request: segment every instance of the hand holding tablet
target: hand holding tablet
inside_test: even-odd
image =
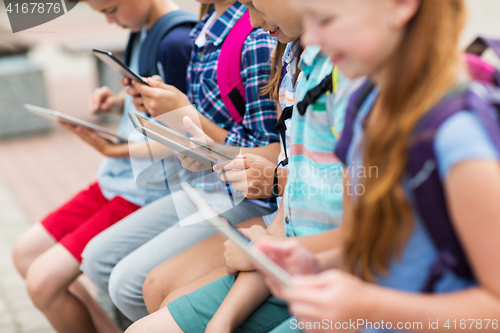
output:
[[[210,147],[207,145],[194,140],[193,138],[189,138],[153,120],[131,112],[128,115],[134,127],[145,136],[178,152],[204,165],[209,169],[218,163],[231,160],[231,158]]]
[[[214,217],[213,210],[209,207],[207,203],[196,191],[192,186],[184,182],[181,186],[191,200],[199,210],[200,214],[202,214],[217,230],[225,235],[250,256],[255,263],[268,274],[285,286],[291,287],[291,275],[278,265],[261,251],[253,247],[251,241],[233,226],[225,222],[217,216]]]

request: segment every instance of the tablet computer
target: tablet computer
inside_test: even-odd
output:
[[[187,183],[182,183],[181,186],[190,199],[198,209],[200,213],[204,217],[221,233],[228,237],[231,240],[253,259],[258,264],[271,275],[286,286],[291,287],[291,275],[280,266],[258,249],[252,247],[252,242],[232,225],[220,219],[216,213],[196,191],[192,186]]]
[[[129,140],[115,132],[103,127],[94,124],[77,118],[60,112],[37,106],[28,104],[24,104],[24,107],[30,112],[42,117],[54,120],[59,120],[70,125],[77,126],[82,126],[90,130],[102,135],[125,142]]]
[[[185,136],[153,120],[132,112],[130,111],[128,115],[135,129],[147,137],[174,150],[194,159],[199,162],[212,168],[216,164],[232,160],[231,158],[210,147]],[[194,144],[197,148],[192,148]]]
[[[143,84],[148,85],[148,83],[141,77],[133,71],[118,58],[114,56],[111,52],[93,49],[93,53],[101,60],[117,72],[123,76],[131,80],[135,80]]]

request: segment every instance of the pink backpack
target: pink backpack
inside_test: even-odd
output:
[[[481,57],[486,50],[490,47],[500,58],[500,40],[479,37],[466,49],[466,53],[464,56],[468,67],[469,73],[474,81],[478,81],[483,83],[487,83],[495,86],[500,87],[500,72],[496,67],[482,59]]]
[[[218,60],[217,79],[222,99],[225,105],[232,117],[238,124],[242,122],[246,109],[246,104],[245,89],[241,75],[241,54],[244,42],[248,36],[254,29],[251,25],[250,20],[250,16],[248,10],[236,23],[230,31],[224,41],[221,50]]]

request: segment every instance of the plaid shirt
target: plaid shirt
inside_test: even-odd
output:
[[[197,108],[200,113],[219,126],[229,131],[225,141],[227,145],[246,147],[254,147],[267,145],[279,141],[279,136],[277,131],[274,127],[277,121],[276,106],[269,96],[260,96],[260,90],[267,84],[271,71],[270,55],[275,46],[275,40],[261,29],[256,29],[248,35],[243,46],[242,55],[241,74],[245,88],[246,101],[246,111],[242,122],[238,125],[233,119],[222,100],[217,82],[217,72],[218,60],[223,42],[230,30],[235,24],[246,12],[247,8],[236,1],[229,9],[214,21],[213,25],[206,32],[207,41],[204,46],[200,47],[194,44],[190,63],[188,67],[187,83],[189,99]],[[182,178],[191,182],[194,186],[208,190],[220,189],[225,184],[220,181],[218,174],[211,172],[191,173],[184,169],[181,173]],[[198,38],[204,26],[214,12],[213,8],[208,12],[197,26],[192,30],[191,35],[194,41]]]

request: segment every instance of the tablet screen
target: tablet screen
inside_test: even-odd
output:
[[[163,125],[137,114],[136,115],[138,120],[141,126],[166,138],[174,142],[179,144],[187,149],[194,151],[206,157],[219,162],[228,161],[232,159],[225,155],[202,143],[193,140]]]

